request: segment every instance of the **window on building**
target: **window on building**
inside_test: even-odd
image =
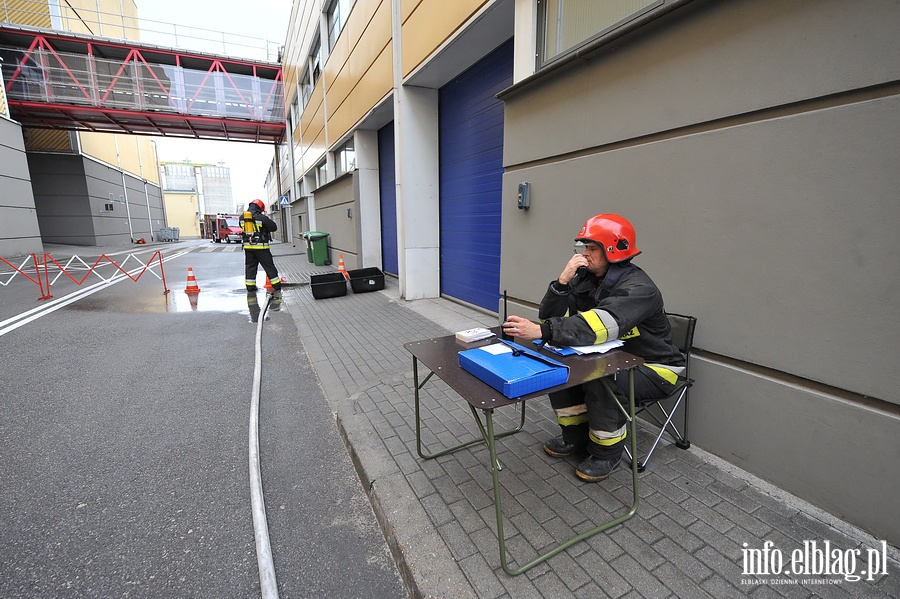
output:
[[[333,48],[343,28],[351,8],[353,4],[353,0],[333,0],[326,12],[328,23],[328,46],[330,51]]]
[[[540,0],[538,54],[538,69],[565,55],[626,25],[635,19],[656,9],[660,9],[673,0],[605,0],[601,2],[594,0]]]
[[[291,104],[290,113],[291,123],[295,126],[299,123],[300,111],[300,97],[295,96]],[[301,85],[301,95],[302,93],[302,83]]]
[[[308,69],[306,69],[301,77],[300,83],[302,99],[302,108],[306,109],[305,108],[310,98],[312,90],[312,84],[310,78],[310,73]],[[295,122],[299,123],[299,119]]]
[[[321,73],[321,45],[319,39],[317,38],[311,47],[311,51],[309,57],[309,68],[311,85],[314,87],[318,80]]]
[[[353,137],[335,150],[335,163],[336,177],[356,169],[356,160]]]
[[[317,186],[323,186],[327,181],[327,166],[325,161],[317,165],[316,169]]]

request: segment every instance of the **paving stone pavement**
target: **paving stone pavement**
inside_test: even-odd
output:
[[[517,577],[508,576],[500,567],[491,475],[486,445],[480,443],[434,460],[422,460],[416,452],[412,358],[402,344],[476,326],[496,326],[497,317],[443,299],[401,300],[397,280],[388,275],[384,291],[355,294],[349,288],[346,296],[315,301],[308,284],[310,274],[336,271],[336,267],[310,265],[305,249],[277,243],[273,248],[277,265],[288,283],[284,297],[358,471],[412,596],[460,598],[679,597],[900,597],[900,551],[886,545],[887,574],[855,581],[849,576],[749,574],[744,571],[747,550],[772,548],[765,556],[774,569],[778,556],[788,568],[794,552],[813,540],[821,550],[827,540],[847,575],[864,571],[870,548],[881,553],[882,542],[694,446],[686,452],[670,444],[661,445],[640,481],[640,505],[635,518],[577,544]],[[541,444],[558,430],[547,400],[527,401],[524,430],[498,442],[508,559],[515,568],[564,540],[628,509],[632,496],[630,469],[620,468],[603,484],[581,484],[573,474],[574,460],[553,460],[542,451]],[[428,451],[453,445],[478,432],[467,404],[435,376],[422,389],[422,437]],[[516,426],[521,416],[516,407],[497,410],[494,418],[496,431]],[[651,426],[641,424],[639,438],[646,442]]]

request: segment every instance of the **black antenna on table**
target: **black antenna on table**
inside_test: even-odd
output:
[[[508,306],[507,297],[507,292],[508,291],[504,290],[503,295],[503,323],[505,323],[507,318],[507,310]],[[501,339],[507,341],[511,341],[512,337],[506,333],[501,324]]]

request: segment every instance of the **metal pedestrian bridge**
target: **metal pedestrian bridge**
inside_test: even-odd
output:
[[[285,133],[282,69],[279,63],[243,59],[55,30],[0,22],[0,58],[2,62],[2,82],[10,117],[26,126],[43,128],[265,143],[280,143]]]

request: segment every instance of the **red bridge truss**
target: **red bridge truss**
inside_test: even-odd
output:
[[[24,125],[45,128],[267,143],[280,143],[285,132],[282,70],[280,64],[226,57],[56,31],[2,23],[0,27],[0,57],[10,116]]]

